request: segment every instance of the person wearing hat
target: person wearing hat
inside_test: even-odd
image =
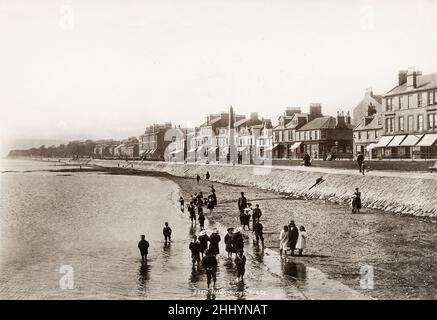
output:
[[[219,243],[221,240],[221,238],[217,229],[216,228],[209,238],[209,242],[210,242],[209,246],[209,250],[214,256],[218,254],[219,254]]]
[[[218,265],[216,257],[215,257],[209,249],[205,253],[205,257],[203,257],[202,261],[202,265],[206,271],[207,277],[207,284],[208,290],[210,287],[211,281],[212,279],[213,284],[213,288],[215,288],[216,282],[217,265]]]
[[[192,241],[190,242],[189,249],[191,251],[192,257],[192,262],[194,268],[196,261],[199,266],[200,261],[200,244],[198,240],[196,235],[195,234],[192,238]]]
[[[165,240],[165,244],[168,244],[166,243],[171,242],[171,238],[172,230],[169,226],[169,223],[167,222],[165,222],[165,225],[163,229],[163,233]]]
[[[204,228],[204,222],[206,218],[205,217],[203,213],[202,205],[201,207],[200,204],[197,208],[198,218],[199,224],[202,231]]]
[[[299,234],[297,226],[295,224],[294,220],[291,220],[289,225],[288,228],[288,242],[289,240],[288,246],[291,252],[290,253],[291,256],[294,256],[294,252],[298,238]]]
[[[225,248],[225,249],[228,254],[228,258],[232,258],[233,248],[233,228],[228,228],[227,231],[227,233],[224,238]]]
[[[253,232],[251,233],[254,233],[256,238],[256,245],[258,248],[259,244],[259,240],[261,240],[263,249],[264,247],[264,243],[263,230],[263,226],[258,220],[253,227]]]
[[[196,224],[196,216],[195,209],[194,205],[190,202],[190,203],[187,207],[189,213],[190,219],[192,224]]]
[[[141,239],[138,244],[138,248],[139,248],[142,260],[142,262],[145,262],[147,259],[149,244],[149,242],[145,240],[145,235],[141,235]]]
[[[209,238],[205,230],[202,230],[199,234],[199,235],[198,239],[200,243],[200,252],[203,258],[205,250],[208,248],[208,244]]]
[[[247,206],[247,200],[245,196],[244,197],[244,192],[241,192],[241,196],[238,200],[238,208],[241,216],[244,212],[244,210]]]
[[[354,206],[355,212],[359,213],[361,208],[361,191],[360,193],[359,188],[356,188],[354,193],[355,203],[355,208]]]
[[[237,254],[238,250],[243,250],[244,248],[244,241],[243,237],[241,233],[242,229],[241,227],[238,227],[235,231],[232,238],[232,242],[233,252]]]
[[[244,256],[243,251],[242,249],[239,249],[237,253],[237,255],[234,262],[235,262],[237,270],[237,281],[243,281],[243,279],[245,272],[246,257]]]

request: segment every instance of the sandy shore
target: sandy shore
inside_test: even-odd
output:
[[[251,203],[259,204],[264,213],[261,221],[265,227],[266,246],[278,252],[278,235],[282,226],[292,219],[299,225],[304,225],[309,233],[308,247],[303,256],[291,258],[296,264],[319,269],[333,279],[339,281],[345,285],[370,297],[380,299],[437,299],[437,292],[435,266],[437,261],[436,246],[437,223],[433,219],[398,215],[366,208],[361,214],[351,214],[348,206],[329,203],[329,201],[294,199],[287,194],[263,190],[258,188],[204,181],[197,185],[195,179],[176,177],[164,172],[150,171],[138,166],[122,168],[107,166],[103,171],[114,174],[153,175],[171,179],[179,185],[183,196],[188,199],[189,195],[201,191],[206,195],[210,192],[209,186],[213,183],[216,190],[219,204],[212,214],[206,213],[207,218],[213,223],[219,223],[226,226],[239,226],[237,200],[240,192],[244,192]],[[360,269],[364,264],[374,267],[374,289],[364,291],[360,286]],[[251,232],[245,232],[249,237]]]

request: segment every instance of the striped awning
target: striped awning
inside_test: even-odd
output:
[[[375,146],[376,147],[385,147],[391,142],[394,137],[395,136],[382,136],[381,138]]]
[[[295,142],[294,144],[290,146],[290,150],[294,150],[298,148],[302,143],[303,142]]]
[[[399,146],[401,142],[405,139],[406,135],[396,135],[387,146],[388,147],[395,147]]]
[[[406,139],[399,145],[402,146],[415,146],[419,140],[423,137],[423,133],[422,135],[413,135],[411,134],[406,137]]]
[[[433,145],[437,140],[437,133],[435,134],[425,134],[425,135],[416,146],[424,146],[428,147]]]

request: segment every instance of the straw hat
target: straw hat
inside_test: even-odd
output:
[[[207,230],[202,230],[201,232],[200,230],[199,236],[202,236],[207,234],[206,231]]]

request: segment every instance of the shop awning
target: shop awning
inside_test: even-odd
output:
[[[196,152],[200,152],[203,148],[203,146],[199,146],[198,148],[197,146]]]
[[[195,152],[196,150],[196,148],[193,148],[188,151],[189,152]]]
[[[381,147],[386,147],[391,141],[394,137],[395,136],[382,136],[381,138],[375,146],[376,148]]]
[[[271,151],[279,145],[280,144],[276,144],[272,146],[265,149],[264,151]]]
[[[243,151],[248,147],[237,147],[237,151],[242,152]]]
[[[151,154],[155,153],[156,149],[154,149],[150,151],[149,154],[149,155],[153,155]]]
[[[392,140],[387,146],[388,147],[395,147],[399,146],[401,142],[405,139],[406,135],[396,135]]]
[[[416,146],[426,146],[428,147],[433,145],[437,140],[437,133],[435,134],[425,134],[424,136]]]
[[[369,151],[375,148],[376,147],[376,143],[370,143],[367,147],[366,145],[366,150]]]
[[[402,146],[415,146],[419,140],[424,136],[422,135],[408,135],[404,141],[399,145]]]
[[[295,142],[291,147],[290,145],[290,150],[294,150],[298,148],[303,143],[301,142]]]
[[[216,151],[218,147],[216,146],[210,148],[209,147],[208,152],[211,153]]]

